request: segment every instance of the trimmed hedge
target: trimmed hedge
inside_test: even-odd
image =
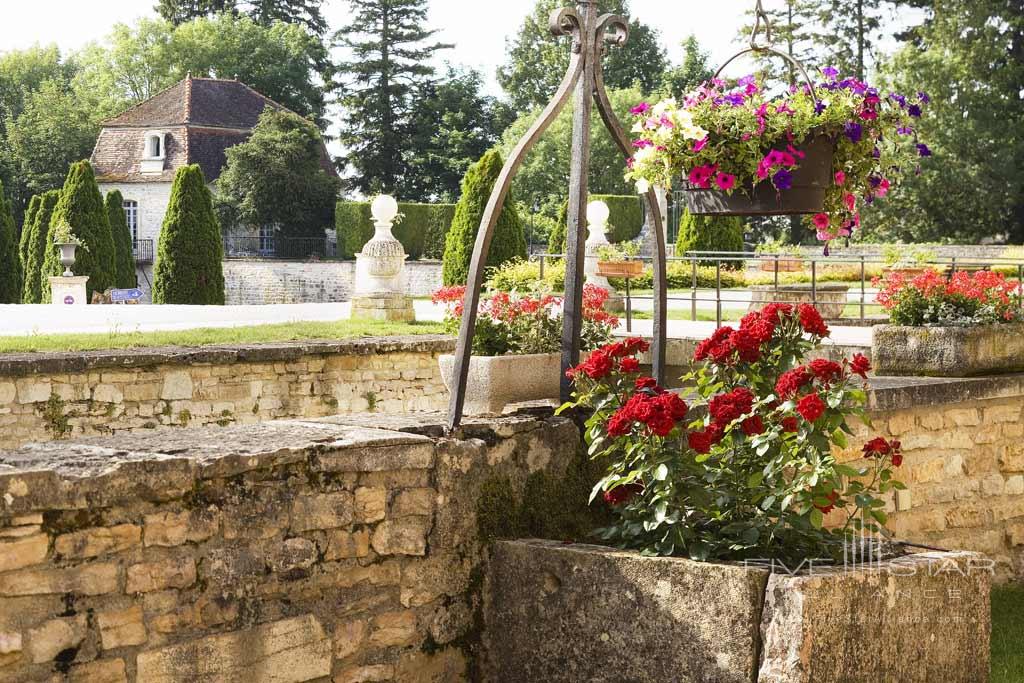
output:
[[[107,194],[106,205],[116,252],[116,287],[126,289],[134,288],[138,286],[134,257],[132,247],[132,238],[125,211],[123,195],[119,191],[115,190]]]
[[[39,208],[42,199],[40,195],[33,195],[24,216],[24,219],[19,239],[19,257],[21,266],[22,284],[23,289],[26,278],[28,263],[29,245],[32,226]]]
[[[461,185],[461,196],[457,206],[451,228],[447,234],[443,262],[443,283],[448,286],[467,283],[475,243],[485,209],[503,166],[502,156],[496,148],[487,152],[467,170]],[[487,256],[486,267],[493,268],[517,258],[525,259],[528,253],[523,228],[519,218],[513,193],[509,191],[495,225]]]
[[[10,205],[6,198],[2,184],[0,182],[0,304],[16,304],[21,302],[21,262],[19,254],[19,243],[16,225]]]
[[[423,258],[441,258],[444,250],[444,237],[451,224],[456,205],[441,204],[399,203],[399,212],[404,217],[393,226],[392,233],[402,244],[411,261]],[[339,254],[342,258],[352,259],[375,233],[369,202],[338,201],[336,211],[336,225]]]
[[[739,216],[694,216],[687,209],[681,218],[676,245],[676,255],[682,256],[691,251],[726,252],[744,252],[744,222]],[[732,270],[744,269],[744,263],[740,261],[724,261],[721,267]],[[707,266],[715,266],[715,260],[701,260],[698,265]]]
[[[590,195],[589,201],[604,201],[608,206],[610,211],[608,225],[607,238],[609,242],[615,243],[633,240],[642,232],[644,218],[643,207],[640,196],[630,195]],[[566,249],[566,233],[568,218],[568,200],[566,200],[560,209],[557,224],[549,237],[548,252],[554,254],[564,254]]]
[[[24,280],[22,299],[24,304],[39,304],[43,302],[42,283],[42,270],[48,247],[52,247],[52,243],[48,242],[50,222],[60,196],[60,190],[51,190],[46,192],[41,196],[38,209],[33,217],[33,223],[26,227],[29,231],[26,256]]]
[[[64,219],[71,227],[72,234],[81,244],[76,253],[76,262],[72,271],[79,276],[88,276],[87,295],[90,302],[94,292],[103,292],[115,285],[115,249],[104,200],[97,185],[92,167],[88,161],[80,161],[72,165],[50,221],[50,230]],[[64,269],[60,262],[59,250],[54,247],[52,238],[48,237],[46,253],[40,279],[43,303],[49,303],[51,294],[50,289],[46,284],[46,277],[62,275]]]
[[[161,231],[156,257],[152,295],[154,304],[223,305],[225,301],[225,291],[223,271],[223,248],[219,223],[212,204],[212,196],[199,165],[180,167],[176,173],[167,210]]]

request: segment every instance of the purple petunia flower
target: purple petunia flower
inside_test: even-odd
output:
[[[907,111],[909,115],[916,118],[920,118],[922,115],[922,110],[919,105],[913,104],[908,107]]]
[[[906,136],[914,134],[914,128],[907,126],[902,126],[897,129],[897,133]]]
[[[881,157],[881,153],[880,149],[876,146],[873,150],[872,156],[876,159],[880,159]]]
[[[918,92],[918,99],[924,104],[930,104],[931,100],[930,96],[924,92]]]
[[[844,127],[844,133],[852,143],[859,143],[863,136],[863,128],[860,123],[852,122],[847,122]]]
[[[782,190],[791,190],[793,177],[791,172],[785,169],[781,169],[773,175],[773,182],[777,189]]]
[[[821,71],[824,76],[831,81],[835,81],[838,77],[839,71],[834,67],[829,66],[822,69]]]
[[[928,157],[932,156],[932,152],[926,144],[922,143],[916,144],[920,157]]]
[[[869,181],[872,186],[873,187],[878,188],[881,183],[881,178],[875,176],[871,176],[870,178],[869,176]]]
[[[745,101],[745,96],[741,93],[735,92],[729,94],[725,96],[725,101],[734,107],[738,107],[743,105]]]
[[[899,94],[900,93],[893,92],[889,94],[889,98],[898,104],[901,108],[905,108],[907,103],[906,97]]]
[[[749,75],[739,78],[737,82],[739,87],[745,87],[749,85],[756,85],[756,77],[753,75]]]
[[[815,111],[814,109],[816,115],[821,115],[827,108],[829,106],[827,102],[822,101],[818,101],[815,106]]]

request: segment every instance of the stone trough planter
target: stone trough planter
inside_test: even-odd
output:
[[[873,328],[872,361],[876,375],[902,376],[966,377],[1024,371],[1024,323],[1015,323],[965,327],[939,327],[877,326]]]
[[[777,288],[773,285],[751,285],[751,302],[749,308],[751,312],[760,310],[769,303],[774,302],[788,303],[794,305],[802,303],[814,304],[825,319],[840,319],[846,304],[850,285],[838,283],[820,283],[814,288],[809,284],[799,284],[781,285]]]
[[[694,562],[686,559],[647,557],[606,548],[547,541],[522,541],[497,543],[492,561],[486,613],[491,680],[505,683],[603,681],[705,683],[875,683],[888,680],[903,683],[982,683],[988,680],[990,627],[989,604],[990,573],[984,556],[966,552],[932,552],[853,569],[814,569],[807,575],[774,574],[762,567]]]
[[[558,398],[560,393],[561,356],[556,353],[531,355],[471,356],[464,410],[465,415],[488,415],[501,414],[507,404]],[[450,393],[453,383],[455,356],[446,354],[438,358],[443,382]]]

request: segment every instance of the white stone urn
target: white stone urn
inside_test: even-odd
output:
[[[529,401],[558,400],[560,393],[561,357],[560,353],[492,356],[471,356],[464,408],[465,415],[500,415],[507,405]],[[443,382],[450,393],[454,384],[455,355],[446,354],[438,357]]]
[[[605,289],[609,293],[609,297],[606,301],[604,308],[612,313],[624,310],[624,302],[606,277],[600,274],[598,264],[599,260],[598,251],[602,246],[610,246],[607,236],[608,222],[610,211],[606,203],[602,201],[593,201],[588,204],[587,209],[588,230],[589,234],[585,246],[585,256],[584,271],[586,283]]]
[[[375,223],[375,234],[364,246],[360,253],[356,255],[356,277],[351,312],[351,318],[397,321],[412,321],[415,317],[412,300],[406,295],[406,284],[405,262],[408,257],[403,246],[392,234],[392,225],[398,213],[398,202],[390,195],[379,195],[372,203],[371,210]]]
[[[61,256],[60,261],[65,268],[63,275],[65,277],[70,277],[74,275],[71,268],[76,262],[76,252],[78,244],[75,242],[66,242],[55,245],[60,249]]]

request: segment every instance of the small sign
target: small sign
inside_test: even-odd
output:
[[[71,295],[66,295],[63,300],[65,305],[74,305],[75,303],[75,298]]]
[[[135,301],[139,300],[143,297],[143,293],[141,289],[136,288],[132,289],[114,289],[110,290],[110,299],[112,303],[116,303],[130,301]]]

